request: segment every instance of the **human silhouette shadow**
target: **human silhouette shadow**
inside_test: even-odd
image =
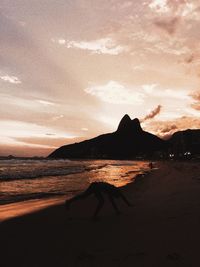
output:
[[[97,206],[93,215],[93,219],[96,219],[100,211],[104,205],[104,201],[105,202],[103,194],[104,194],[108,195],[108,199],[109,199],[114,209],[116,214],[119,215],[120,213],[120,211],[114,200],[116,198],[121,198],[129,207],[132,206],[132,205],[122,193],[120,189],[111,184],[104,182],[94,182],[90,184],[90,186],[82,193],[77,195],[69,200],[66,200],[65,205],[66,209],[70,209],[69,208],[72,202],[76,202],[75,201],[84,199],[88,197],[93,194],[97,198],[98,202]]]
[[[153,167],[154,167],[152,162],[149,163],[149,167],[152,171]]]

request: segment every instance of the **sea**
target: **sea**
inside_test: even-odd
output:
[[[0,221],[1,219],[1,214],[8,216],[10,210],[10,214],[18,215],[20,214],[20,207],[26,207],[26,209],[22,208],[24,214],[29,211],[32,207],[44,207],[46,202],[46,206],[53,204],[55,200],[67,199],[86,189],[89,185],[91,183],[95,181],[102,181],[110,183],[118,187],[123,186],[133,181],[137,175],[146,172],[149,168],[149,162],[145,161],[111,160],[88,160],[46,159],[13,159],[5,160],[0,160]],[[19,214],[18,214],[17,209],[19,210]],[[13,214],[13,208],[15,211]]]

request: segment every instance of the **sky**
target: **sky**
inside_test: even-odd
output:
[[[94,137],[101,134],[115,131],[121,118],[127,113],[133,119],[137,117],[140,121],[143,129],[164,138],[168,137],[175,132],[180,130],[200,128],[200,4],[199,0],[131,0],[31,0],[0,0],[0,155],[31,156],[46,156],[59,146],[76,142]]]

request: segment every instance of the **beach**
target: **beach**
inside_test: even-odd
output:
[[[1,246],[1,267],[14,266],[25,267],[56,266],[60,267],[87,266],[146,266],[150,267],[181,266],[193,267],[200,265],[199,251],[200,233],[200,167],[198,162],[182,162],[168,161],[155,163],[155,169],[148,173],[138,176],[135,181],[121,188],[123,193],[134,206],[128,207],[121,200],[116,200],[121,211],[122,215],[116,216],[109,201],[105,200],[105,205],[101,211],[99,220],[93,221],[91,217],[97,203],[96,199],[92,196],[85,200],[73,204],[68,212],[62,203],[27,215],[4,221],[0,225]]]

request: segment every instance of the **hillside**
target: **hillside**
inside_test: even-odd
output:
[[[151,156],[154,152],[163,150],[166,146],[167,142],[152,134],[142,130],[139,120],[136,118],[132,120],[127,114],[121,119],[121,120],[117,129],[115,132],[101,135],[97,137],[77,143],[63,146],[57,149],[51,153],[48,157],[51,158],[100,158],[123,159],[134,158],[137,156]]]

